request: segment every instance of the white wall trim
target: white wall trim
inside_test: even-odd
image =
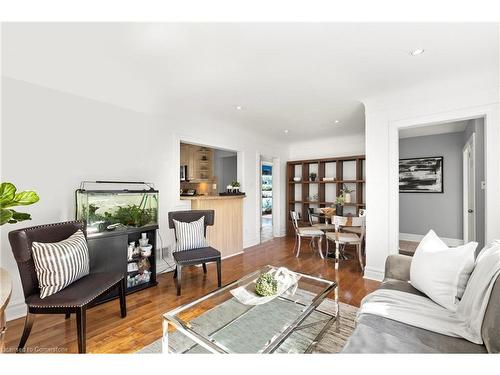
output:
[[[445,122],[473,119],[483,117],[486,137],[485,142],[485,180],[493,184],[500,182],[494,181],[498,175],[498,152],[493,145],[495,141],[498,137],[496,129],[498,125],[495,121],[496,112],[490,105],[461,109],[389,122],[389,240],[389,253],[395,253],[399,245],[399,190],[398,186],[399,174],[398,170],[399,154],[399,129],[404,128],[430,125]],[[488,207],[496,207],[495,202],[499,204],[498,193],[491,189],[487,189],[485,195],[485,214],[486,218],[485,223],[485,239],[487,243],[491,235],[496,224],[500,225],[497,214],[488,209]]]
[[[399,239],[402,240],[406,241],[419,242],[423,239],[425,235],[406,233],[399,233]],[[460,246],[464,244],[464,241],[461,239],[439,237],[442,241],[446,243],[449,247],[455,247]]]
[[[372,280],[381,281],[384,279],[385,270],[380,270],[373,268],[369,267],[365,267],[364,274],[363,278]]]

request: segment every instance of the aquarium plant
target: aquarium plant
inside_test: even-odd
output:
[[[256,283],[255,292],[259,295],[264,297],[273,295],[277,294],[278,282],[271,273],[267,273],[259,276]]]
[[[9,182],[3,182],[0,186],[0,225],[3,225],[7,223],[13,224],[22,221],[31,220],[31,214],[16,211],[12,207],[31,205],[39,201],[39,197],[35,191],[27,191],[17,192],[16,186]]]

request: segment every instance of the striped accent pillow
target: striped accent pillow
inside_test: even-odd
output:
[[[84,276],[89,274],[89,254],[86,240],[83,231],[79,230],[65,240],[55,243],[49,243],[33,242],[32,247],[32,253],[40,289],[40,298],[42,299],[54,294]]]
[[[174,220],[173,219],[177,238],[177,244],[176,251],[188,250],[206,247],[208,246],[207,242],[204,235],[204,221],[205,217],[204,216],[199,219],[190,223]]]

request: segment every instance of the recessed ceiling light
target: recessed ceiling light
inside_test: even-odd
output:
[[[339,120],[335,120],[334,123],[337,124],[341,122]]]
[[[244,108],[242,106],[238,105],[234,108],[236,108],[236,110],[241,110]]]
[[[286,128],[284,131],[285,134],[288,134],[289,132],[288,128],[287,130]]]
[[[409,52],[411,56],[415,56],[423,54],[425,50],[421,48],[417,48],[419,49],[410,50],[410,52]]]

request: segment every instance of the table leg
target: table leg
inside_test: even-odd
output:
[[[162,354],[169,354],[168,339],[168,335],[169,321],[164,318],[163,317],[162,326],[163,331],[162,344]]]

